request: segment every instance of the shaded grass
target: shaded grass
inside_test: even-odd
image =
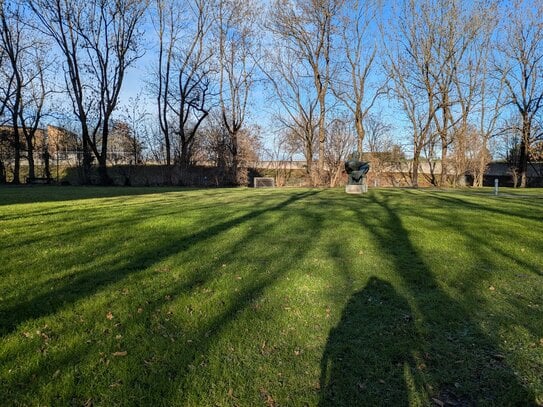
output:
[[[199,405],[424,405],[441,402],[459,405],[534,405],[543,403],[543,283],[542,190],[523,194],[507,189],[507,195],[491,196],[491,190],[456,192],[396,190],[372,190],[364,196],[345,196],[341,190],[257,190],[235,189],[203,190],[41,187],[0,189],[0,336],[0,404],[5,405]]]

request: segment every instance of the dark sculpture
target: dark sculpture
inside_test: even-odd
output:
[[[356,160],[349,160],[345,162],[345,170],[348,175],[348,185],[364,185],[365,177],[370,168],[369,163]]]

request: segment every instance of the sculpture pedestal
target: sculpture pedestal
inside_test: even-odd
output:
[[[367,185],[365,184],[363,185],[346,185],[345,192],[349,194],[359,194],[366,193],[367,191]]]

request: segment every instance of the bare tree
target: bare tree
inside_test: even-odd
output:
[[[345,161],[354,150],[357,144],[357,134],[352,122],[349,118],[343,118],[337,117],[328,126],[328,132],[326,142],[325,157],[325,161],[327,169],[329,186],[334,187],[338,185],[341,179],[341,176],[344,171],[344,165]]]
[[[371,168],[371,173],[377,182],[387,170],[389,170],[392,166],[399,167],[402,156],[399,145],[395,144],[391,135],[393,129],[392,125],[386,122],[380,114],[371,113],[365,116],[365,120],[364,126],[366,134],[364,146],[364,159],[370,162]]]
[[[433,59],[434,63],[431,67],[431,73],[434,77],[438,90],[438,101],[439,107],[434,118],[437,133],[439,137],[440,145],[441,175],[438,183],[442,185],[446,183],[449,171],[448,166],[448,150],[456,135],[466,139],[468,134],[464,137],[462,133],[477,134],[470,131],[472,115],[480,92],[480,71],[485,60],[481,58],[488,42],[483,39],[488,36],[489,30],[496,22],[496,8],[494,3],[486,0],[467,2],[460,0],[437,0],[430,9],[434,12],[428,14],[427,26],[433,32],[434,42],[432,46]]]
[[[22,14],[21,9],[17,4],[1,2],[0,5],[0,15],[1,29],[0,33],[1,41],[1,46],[6,62],[2,67],[4,84],[3,95],[2,111],[7,108],[10,116],[11,133],[10,137],[14,153],[13,184],[20,184],[21,139],[20,128],[20,112],[22,109],[22,94],[24,86],[24,81],[21,70],[21,62],[29,44],[25,44],[24,38],[25,34],[22,21]]]
[[[211,61],[213,54],[208,39],[213,21],[213,13],[212,2],[201,0],[179,2],[175,0],[156,0],[156,24],[159,46],[157,81],[153,89],[157,97],[160,128],[165,140],[167,165],[171,165],[171,147],[177,145],[176,160],[184,167],[190,166],[192,159],[192,149],[198,129],[210,111],[211,77],[213,73]],[[185,21],[184,25],[178,22]]]
[[[1,70],[2,75],[0,78],[0,119],[2,119],[2,124],[4,124],[4,115],[5,111],[11,92],[11,77],[9,76],[6,77],[5,72]],[[8,57],[5,46],[1,45],[0,48],[0,67],[4,67],[7,63]],[[5,14],[5,9],[2,3],[2,7],[0,9],[2,14]]]
[[[276,0],[272,3],[271,16],[272,23],[271,27],[272,33],[283,40],[283,46],[290,49],[297,54],[306,66],[312,80],[316,98],[319,104],[318,125],[318,161],[317,165],[319,176],[324,176],[326,129],[327,96],[329,91],[332,67],[331,56],[333,35],[337,27],[336,20],[343,4],[343,0]]]
[[[210,116],[210,120],[208,120],[203,124],[201,137],[198,141],[198,145],[199,149],[197,154],[201,161],[213,163],[218,169],[215,184],[217,185],[232,184],[231,171],[234,158],[232,154],[230,134],[224,123],[221,112],[214,111]],[[245,168],[259,160],[263,148],[261,140],[260,129],[258,126],[246,126],[237,133],[238,140],[238,154],[236,158],[240,167]]]
[[[274,163],[273,167],[275,179],[275,185],[279,187],[286,186],[289,179],[293,173],[292,164],[296,150],[291,148],[288,142],[288,140],[280,133],[274,138],[270,148],[265,149],[266,159]]]
[[[272,91],[271,101],[279,102],[274,118],[280,123],[283,130],[283,138],[290,146],[295,147],[297,153],[302,153],[306,161],[306,174],[314,185],[316,179],[313,169],[314,156],[317,144],[318,114],[318,99],[313,91],[313,84],[306,66],[302,64],[297,53],[290,49],[280,47],[280,42],[271,48],[275,49],[266,56],[266,66],[262,67]]]
[[[515,0],[508,6],[508,10],[504,17],[503,35],[499,37],[496,46],[500,54],[496,64],[496,69],[503,77],[508,98],[511,105],[520,117],[520,126],[518,130],[520,134],[519,157],[517,170],[520,177],[520,187],[526,187],[529,156],[529,151],[537,136],[534,132],[535,121],[543,105],[543,21],[541,17],[543,13],[543,3],[538,1],[520,0]]]
[[[349,0],[340,26],[341,38],[340,55],[344,55],[345,60],[341,64],[332,83],[332,89],[335,95],[351,113],[354,119],[357,136],[357,143],[358,159],[362,159],[364,138],[366,134],[365,119],[370,112],[379,96],[385,93],[385,85],[377,83],[375,71],[377,67],[376,58],[378,49],[376,32],[377,28],[373,23],[376,19],[379,11],[377,1],[371,1]]]
[[[14,151],[14,183],[20,183],[20,162],[25,154],[28,162],[28,178],[33,179],[35,175],[34,155],[36,134],[41,121],[46,97],[50,90],[50,84],[46,83],[46,76],[48,44],[35,33],[31,28],[28,10],[20,2],[5,2],[0,5],[0,18],[1,24],[0,47],[5,55],[7,64],[2,64],[1,72],[3,85],[2,90],[2,103],[1,110],[7,109],[10,115],[11,139]],[[55,59],[49,58],[50,62]]]
[[[0,69],[0,125],[4,126],[7,121],[6,117],[4,116],[9,98],[11,94],[12,80],[13,76],[10,74],[6,75],[6,71],[4,69]],[[4,129],[0,129],[0,183],[6,183],[7,181],[6,161],[11,154],[10,141],[9,133]],[[0,68],[5,66],[8,56],[4,46],[0,46]],[[4,14],[5,10],[2,4],[1,12]]]
[[[225,128],[221,114],[218,112],[212,112],[208,120],[202,125],[202,138],[198,141],[201,147],[199,157],[204,161],[209,161],[218,168],[218,177],[215,184],[219,185],[223,183],[232,164],[231,152],[229,146],[229,137],[228,130]]]
[[[364,126],[367,130],[367,135],[365,139],[365,148],[369,154],[373,154],[390,151],[394,145],[391,134],[393,128],[391,124],[387,123],[381,115],[382,114],[370,114],[365,117],[365,122]]]
[[[446,182],[448,172],[447,165],[449,147],[454,140],[454,136],[468,131],[476,103],[480,95],[480,74],[482,67],[481,46],[488,46],[488,41],[479,39],[483,37],[488,38],[489,27],[494,21],[495,7],[486,0],[474,1],[469,3],[459,0],[404,0],[398,10],[397,33],[387,36],[387,47],[394,51],[389,53],[388,69],[394,81],[395,95],[399,95],[412,127],[417,127],[414,138],[414,156],[413,173],[417,172],[418,152],[431,147],[433,157],[441,161],[441,177],[432,176],[432,183],[441,184]],[[415,101],[412,95],[417,95]]]
[[[164,140],[165,157],[167,166],[171,166],[171,135],[168,108],[168,102],[170,91],[170,86],[173,54],[174,47],[180,36],[182,26],[175,23],[181,20],[181,9],[174,7],[173,3],[160,0],[156,0],[156,12],[154,22],[158,40],[159,51],[158,56],[157,79],[156,83],[151,83],[151,88],[156,91],[158,115],[160,130]]]
[[[239,176],[238,168],[240,163],[239,154],[239,132],[243,127],[246,119],[249,97],[254,84],[257,67],[254,54],[258,43],[256,24],[258,9],[258,4],[240,0],[217,0],[215,29],[216,39],[218,44],[219,80],[219,100],[223,125],[228,135],[228,147],[232,155],[231,172],[231,182],[235,184],[243,184],[246,180]]]
[[[390,92],[398,101],[409,123],[413,153],[411,176],[411,186],[418,187],[418,175],[421,155],[423,150],[431,139],[435,117],[439,106],[437,100],[438,90],[434,75],[432,75],[430,68],[434,61],[431,51],[435,38],[428,29],[424,14],[429,12],[428,7],[419,7],[419,3],[412,0],[403,0],[396,12],[395,20],[388,25],[397,27],[396,30],[384,31],[387,59],[385,63],[385,68],[391,80]]]
[[[92,151],[98,162],[98,167],[101,183],[107,184],[112,183],[107,173],[107,147],[112,115],[116,108],[126,71],[141,55],[138,45],[140,25],[147,5],[147,1],[133,0],[112,1],[104,0],[28,0],[40,23],[37,27],[52,38],[59,47],[64,58],[65,82],[72,102],[73,112],[80,123],[83,143],[83,157],[84,181],[88,183]]]
[[[293,115],[289,117],[278,117],[283,126],[282,138],[284,145],[289,146],[288,150],[296,154],[302,154],[306,162],[305,171],[311,185],[318,185],[313,168],[313,159],[315,152],[317,141],[317,132],[316,130],[318,125],[315,119],[315,106],[309,106],[309,110],[302,109],[298,115]]]
[[[492,55],[493,51],[492,38],[496,30],[497,8],[488,7],[486,19],[487,23],[483,26],[472,53],[473,66],[470,84],[474,87],[479,87],[478,98],[475,104],[475,118],[474,125],[479,138],[474,141],[476,145],[474,161],[471,171],[473,175],[473,187],[482,187],[486,169],[492,158],[490,151],[490,140],[496,134],[504,102],[504,82],[501,75],[496,76],[493,68]]]
[[[47,77],[48,68],[54,63],[55,60],[47,61],[47,54],[48,52],[47,43],[36,40],[32,49],[29,61],[25,66],[24,75],[27,80],[24,87],[22,97],[22,108],[19,112],[19,117],[22,131],[26,144],[27,158],[29,170],[27,176],[31,179],[36,177],[34,153],[36,150],[44,152],[47,150],[46,136],[42,133],[42,139],[41,146],[35,146],[36,137],[46,113],[45,106],[47,99],[54,91]]]
[[[138,93],[135,97],[130,97],[123,109],[120,116],[122,121],[123,121],[129,126],[129,150],[132,154],[131,162],[134,164],[141,164],[145,162],[145,156],[143,152],[146,146],[149,132],[149,120],[150,114],[145,108],[145,106],[142,102],[142,93]]]

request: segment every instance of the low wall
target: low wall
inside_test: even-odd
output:
[[[214,167],[197,167],[185,169],[178,167],[170,167],[163,165],[144,165],[138,166],[121,165],[108,167],[108,174],[113,181],[114,185],[127,186],[158,186],[171,185],[195,187],[206,187],[229,186],[229,181],[224,172]],[[59,182],[74,185],[80,185],[82,182],[82,174],[80,168],[68,168]],[[98,171],[94,167],[90,178],[92,183],[99,183]]]

